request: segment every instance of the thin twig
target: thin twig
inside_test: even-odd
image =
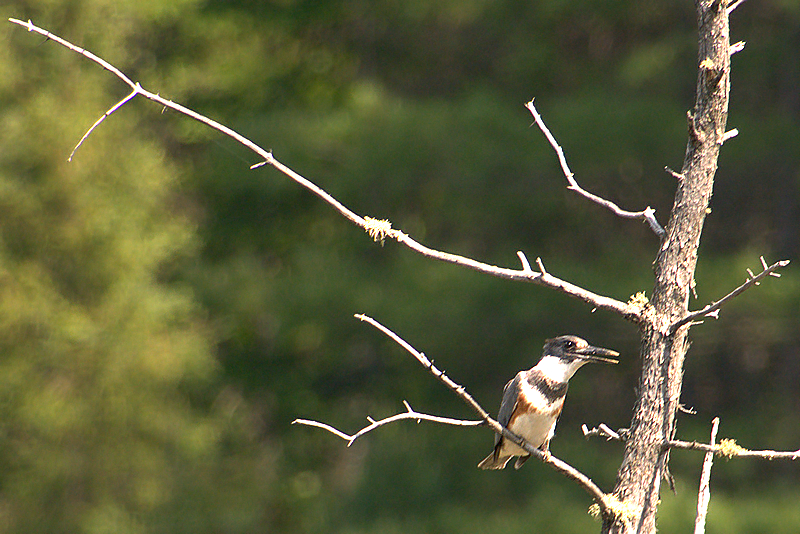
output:
[[[735,128],[726,132],[725,132],[719,142],[720,145],[724,144],[727,141],[739,135],[739,130]]]
[[[547,272],[540,257],[537,257],[536,261],[537,265],[539,268],[541,273],[543,274],[547,274]]]
[[[734,439],[724,439],[717,445],[712,445],[695,441],[670,440],[666,441],[662,445],[664,449],[673,449],[696,450],[713,453],[727,458],[740,457],[760,458],[769,460],[778,459],[796,460],[800,458],[800,449],[795,451],[749,450],[739,446]],[[601,437],[607,440],[627,441],[629,429],[621,429],[615,431],[602,422],[595,428],[589,429],[586,424],[582,425],[582,431],[585,437]]]
[[[697,511],[694,534],[704,534],[710,496],[710,479],[713,462],[714,453],[709,451],[705,454],[701,475],[698,494]],[[719,425],[719,418],[715,417],[712,422],[712,426],[709,445],[714,448]]]
[[[139,83],[134,82],[114,66],[92,53],[56,35],[33,24],[30,20],[25,22],[10,17],[9,21],[24,27],[31,31],[38,33],[86,57],[114,74],[134,91],[133,96],[137,94],[196,120],[234,139],[260,156],[267,162],[292,179],[324,200],[336,209],[345,217],[361,227],[365,226],[364,219],[350,210],[325,191],[279,162],[273,157],[271,152],[262,148],[252,141],[226,126],[218,122],[170,100],[164,98],[157,94],[144,89]],[[120,105],[125,103],[131,99],[127,98],[112,109],[116,110]],[[97,122],[102,122],[105,115]]]
[[[31,23],[11,18],[9,21],[46,37],[69,49],[81,54],[111,72],[131,88],[132,93],[104,114],[89,130],[78,144],[77,149],[94,129],[109,115],[136,96],[140,95],[161,105],[198,121],[232,138],[261,157],[263,161],[250,167],[255,168],[268,164],[314,194],[337,210],[344,217],[361,228],[380,241],[388,237],[426,257],[454,264],[494,276],[512,280],[530,282],[556,290],[588,303],[593,307],[612,311],[633,322],[640,323],[645,320],[640,310],[615,299],[597,294],[543,272],[537,272],[530,269],[511,269],[498,267],[462,256],[437,250],[424,246],[399,230],[391,228],[391,222],[361,216],[352,211],[327,192],[309,180],[277,160],[272,153],[227,126],[143,88],[112,65],[94,54],[59,37]],[[381,223],[378,234],[373,221]]]
[[[800,449],[795,451],[749,450],[739,446],[734,439],[724,439],[717,445],[712,445],[695,441],[669,440],[664,442],[662,446],[666,449],[698,450],[719,455],[727,458],[740,457],[760,458],[769,460],[778,459],[795,460],[800,459]],[[587,425],[582,425],[582,432],[586,438],[595,437],[601,437],[607,440],[627,441],[629,429],[621,429],[615,431],[602,422],[595,428],[589,429]]]
[[[733,2],[727,7],[727,14],[728,16],[744,2],[746,0],[737,0]]]
[[[302,419],[296,419],[291,423],[320,428],[328,431],[348,442],[347,447],[351,446],[357,439],[370,432],[380,427],[397,421],[411,419],[419,422],[423,420],[440,424],[459,426],[478,426],[485,425],[485,421],[481,420],[461,420],[431,415],[418,412],[412,409],[408,403],[404,401],[407,411],[379,420],[368,419],[371,423],[351,436],[327,424],[312,420]]]
[[[591,479],[570,465],[550,454],[545,455],[542,451],[534,447],[522,438],[513,433],[493,419],[467,391],[464,387],[456,383],[448,377],[439,369],[421,352],[417,350],[395,333],[374,319],[358,313],[355,317],[370,324],[393,340],[409,353],[438,380],[457,395],[478,414],[481,419],[481,423],[491,428],[495,433],[500,434],[513,442],[538,459],[551,466],[557,471],[578,483],[596,501],[605,516],[618,514],[613,496],[605,494]],[[345,439],[350,437],[336,430],[334,433]],[[412,417],[401,413],[403,419]],[[325,425],[325,429],[331,431],[332,427]]]
[[[621,441],[625,441],[626,436],[624,431],[616,432],[604,423],[600,423],[597,427],[590,430],[584,423],[581,428],[584,435],[587,439],[590,437],[603,437],[608,441],[612,440]]]
[[[75,153],[94,130],[110,115],[129,101],[139,93],[139,87],[137,83],[132,92],[112,107],[92,125],[79,141],[70,154],[68,158],[68,162],[71,162]]]
[[[762,280],[768,276],[780,277],[780,274],[775,271],[788,265],[791,260],[781,260],[769,266],[768,267],[762,255],[760,258],[763,268],[762,272],[756,275],[748,268],[748,278],[745,282],[717,301],[711,303],[700,310],[689,313],[681,319],[672,324],[670,328],[670,334],[674,333],[680,327],[701,317],[708,316],[717,311],[723,304],[736,297],[754,285],[759,285]]]
[[[532,272],[532,270],[529,262],[526,256],[523,251],[517,251],[517,255],[521,262],[523,269],[524,272]]]
[[[624,218],[641,219],[648,223],[655,234],[662,240],[667,234],[655,218],[655,212],[650,206],[639,212],[632,212],[624,210],[614,203],[591,193],[583,189],[574,178],[574,173],[569,169],[563,149],[558,143],[544,122],[534,105],[534,101],[532,100],[525,105],[532,115],[535,122],[545,136],[557,155],[563,172],[568,182],[568,188],[576,192],[582,196],[610,210],[616,215]]]
[[[125,75],[118,69],[111,64],[87,50],[77,46],[48,31],[36,26],[29,19],[27,22],[12,18],[8,18],[9,22],[25,27],[30,32],[38,33],[46,37],[47,39],[52,40],[86,57],[114,74],[132,88],[136,85]]]
[[[356,314],[355,317],[360,320],[368,323],[385,334],[413,356],[425,368],[435,377],[447,387],[453,391],[460,397],[485,421],[491,419],[488,413],[476,402],[472,396],[467,393],[464,387],[454,382],[448,377],[430,361],[424,353],[418,351],[407,342],[395,333],[374,319],[363,314]],[[502,427],[498,423],[498,429],[502,431]]]
[[[668,166],[665,166],[664,169],[667,173],[674,177],[675,179],[680,181],[685,179],[685,176],[681,173],[677,173],[679,172],[675,171]]]
[[[692,441],[670,440],[664,443],[665,448],[691,450],[698,450],[712,453],[729,458],[735,457],[752,458],[759,458],[769,460],[779,459],[792,460],[796,460],[800,459],[800,449],[793,451],[757,450],[751,450],[743,448],[736,444],[735,440],[726,439],[721,441],[718,445],[712,446],[702,442]]]

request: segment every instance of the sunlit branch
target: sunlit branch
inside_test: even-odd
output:
[[[632,212],[624,210],[614,203],[591,193],[582,188],[574,178],[574,173],[569,169],[563,149],[559,144],[544,122],[534,105],[534,101],[532,100],[525,105],[532,115],[535,122],[545,136],[556,153],[563,172],[568,182],[568,189],[572,190],[584,197],[610,210],[616,215],[623,218],[640,219],[646,221],[655,234],[662,240],[666,234],[664,230],[655,218],[655,211],[650,206],[639,212]]]
[[[641,309],[609,297],[599,295],[544,272],[533,271],[529,265],[519,269],[502,268],[459,255],[433,249],[423,245],[401,231],[393,228],[389,221],[358,215],[320,187],[276,159],[272,153],[227,126],[143,88],[139,83],[133,81],[118,69],[98,56],[32,23],[10,18],[9,21],[48,38],[96,63],[112,73],[131,88],[132,92],[108,111],[90,127],[70,155],[70,161],[77,150],[94,130],[111,114],[138,95],[142,96],[159,104],[198,121],[223,134],[230,137],[259,155],[263,161],[250,167],[255,168],[265,165],[270,165],[336,209],[341,215],[367,232],[378,242],[390,238],[426,257],[454,264],[494,276],[512,280],[529,282],[548,287],[583,301],[595,308],[609,310],[637,324],[644,320]]]
[[[697,511],[694,534],[704,534],[710,496],[710,482],[711,470],[713,463],[714,453],[710,451],[705,454],[699,485]],[[715,417],[712,422],[712,426],[709,445],[714,448],[719,425],[719,418]]]
[[[674,333],[680,327],[701,317],[711,316],[716,318],[713,314],[719,310],[722,305],[736,297],[751,287],[759,284],[766,276],[780,277],[780,274],[775,271],[788,265],[791,260],[782,260],[768,266],[762,255],[760,259],[763,271],[756,275],[748,268],[748,277],[745,282],[717,301],[711,303],[700,310],[689,313],[681,319],[675,322],[670,328],[670,332]]]
[[[590,430],[585,423],[581,427],[584,435],[587,439],[590,437],[603,437],[608,441],[612,440],[621,441],[625,441],[627,429],[615,431],[609,427],[604,423],[600,423],[597,427]]]
[[[695,441],[667,440],[662,445],[664,449],[679,449],[709,452],[728,458],[739,457],[761,458],[768,460],[778,459],[795,460],[800,459],[800,449],[795,451],[751,450],[741,447],[732,439],[723,439],[716,445],[711,445]],[[628,429],[621,429],[615,431],[602,422],[595,428],[589,429],[586,424],[582,425],[582,431],[585,437],[601,437],[607,440],[624,441],[628,440]]]
[[[735,0],[730,3],[726,9],[727,10],[727,14],[729,15],[742,4],[745,0]]]
[[[800,459],[800,449],[793,451],[757,450],[752,450],[746,449],[738,445],[735,440],[729,439],[722,439],[719,444],[713,446],[708,444],[692,441],[671,440],[666,442],[664,447],[673,449],[696,450],[715,453],[714,454],[728,458],[738,457],[749,458],[759,458],[769,460],[779,459],[792,460],[796,460]]]
[[[461,420],[431,415],[418,412],[412,409],[408,402],[402,401],[408,411],[379,420],[375,420],[370,417],[366,417],[370,424],[360,430],[353,435],[349,435],[327,424],[312,420],[302,419],[296,419],[291,423],[320,428],[328,431],[348,442],[348,447],[360,437],[382,426],[398,421],[411,419],[418,423],[423,420],[435,423],[456,426],[481,426],[487,423],[483,420]]]
[[[83,136],[73,149],[68,158],[68,161],[71,162],[74,155],[78,149],[95,129],[108,117],[114,112],[137,95],[139,92],[139,87],[137,83],[132,92],[111,108],[99,119],[95,122]]]
[[[411,419],[425,420],[463,426],[487,426],[497,433],[512,441],[532,455],[579,484],[597,503],[604,515],[615,516],[619,513],[613,496],[606,494],[588,477],[565,462],[532,446],[526,441],[501,425],[494,419],[480,405],[463,387],[452,380],[427,357],[398,335],[374,319],[362,314],[356,314],[357,318],[370,324],[394,341],[410,354],[439,381],[461,398],[481,419],[477,421],[456,420],[421,414],[415,411],[406,403],[407,412],[379,421],[370,420],[370,425],[353,435],[348,435],[327,424],[306,420],[297,420],[297,424],[304,424],[324,429],[351,443],[360,436],[378,427],[398,420]]]

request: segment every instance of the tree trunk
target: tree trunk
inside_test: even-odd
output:
[[[693,288],[698,246],[712,191],[720,146],[724,140],[729,91],[730,55],[727,3],[723,0],[697,0],[699,39],[697,94],[694,110],[688,113],[689,135],[685,158],[665,237],[655,263],[655,284],[648,321],[642,328],[642,372],[631,427],[614,493],[621,503],[620,512],[616,518],[606,518],[603,532],[626,533],[656,533],[655,518],[660,496],[661,481],[665,474],[668,455],[663,443],[673,437],[682,383],[684,358],[688,348],[688,324],[672,332],[671,325],[687,313],[690,294]]]

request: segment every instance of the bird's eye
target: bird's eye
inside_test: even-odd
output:
[[[567,348],[569,349],[574,347],[574,342],[570,340],[567,340],[564,344],[565,348]]]

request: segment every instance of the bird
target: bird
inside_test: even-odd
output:
[[[549,444],[554,434],[557,420],[562,411],[569,380],[579,368],[588,363],[602,363],[617,364],[619,353],[613,350],[592,346],[586,340],[574,335],[564,335],[546,340],[544,345],[542,358],[533,368],[519,372],[505,387],[498,415],[498,422],[512,432],[523,438],[531,445],[541,450],[545,455],[549,455]],[[494,450],[477,465],[482,469],[504,469],[510,460],[516,456],[515,469],[519,469],[531,455],[526,451],[500,434],[496,434]]]

